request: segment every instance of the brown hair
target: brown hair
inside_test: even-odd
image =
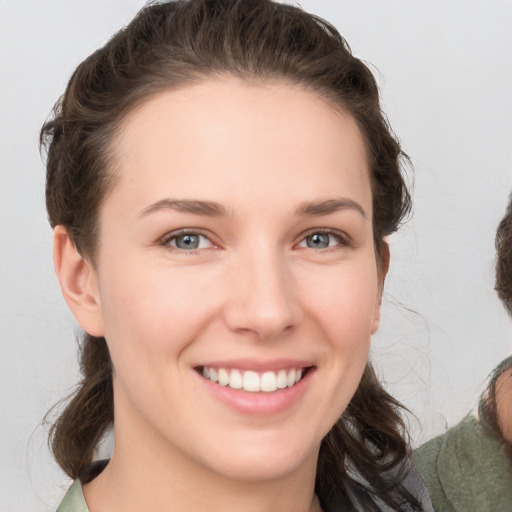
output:
[[[509,315],[512,316],[512,196],[510,196],[506,212],[497,229],[495,243],[497,255],[496,258],[496,270],[495,289]]]
[[[41,143],[47,150],[46,198],[50,224],[65,226],[82,255],[94,263],[99,208],[115,181],[115,174],[109,166],[109,146],[117,129],[129,111],[152,95],[210,77],[229,75],[252,81],[280,80],[301,85],[325,98],[331,104],[346,111],[357,121],[367,145],[373,187],[374,235],[377,258],[382,258],[385,248],[384,237],[395,231],[410,209],[410,199],[401,170],[403,154],[380,109],[378,87],[366,64],[353,56],[346,42],[329,23],[298,8],[265,0],[191,0],[153,4],[143,8],[129,25],[113,36],[109,42],[79,65],[70,80],[63,96],[54,108],[53,118],[44,125],[41,132]],[[393,506],[412,498],[401,487],[401,464],[408,452],[399,405],[382,387],[368,363],[358,390],[346,410],[322,443],[318,464],[316,489],[322,504],[333,501],[352,508],[356,502],[366,510],[378,510],[370,494]],[[74,479],[92,459],[99,441],[113,421],[112,368],[105,339],[84,335],[81,348],[82,381],[66,408],[53,426],[50,435],[52,449],[57,462]]]

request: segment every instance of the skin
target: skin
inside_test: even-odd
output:
[[[500,376],[496,384],[496,397],[498,420],[499,428],[504,439],[507,443],[512,445],[512,370],[509,369]]]
[[[55,228],[55,265],[65,297],[83,330],[106,338],[114,365],[115,451],[106,470],[83,489],[91,511],[163,510],[172,505],[173,510],[299,511],[320,510],[313,488],[320,442],[353,397],[367,360],[371,336],[378,328],[382,269],[378,273],[372,230],[372,198],[365,145],[355,121],[314,94],[294,85],[282,83],[251,84],[229,78],[208,81],[159,94],[136,109],[126,119],[113,144],[116,183],[100,210],[100,243],[93,263],[79,256],[63,227]],[[195,369],[204,363],[238,361],[263,366],[292,359],[312,368],[297,400],[276,412],[262,414],[256,405],[249,414],[219,400]],[[185,229],[201,235],[199,249],[191,251],[177,248],[176,231]],[[330,229],[327,248],[309,247],[313,233]],[[197,201],[215,203],[214,213],[197,207]],[[184,210],[173,201],[194,200]]]

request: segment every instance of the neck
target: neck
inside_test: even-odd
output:
[[[312,454],[294,470],[283,476],[253,480],[234,479],[210,470],[179,451],[165,446],[165,442],[153,434],[141,435],[116,429],[114,453],[110,462],[103,472],[91,482],[84,485],[84,494],[91,512],[102,510],[110,512],[132,512],[143,510],[166,510],[196,512],[212,509],[227,512],[320,512],[321,508],[314,491],[317,457],[317,453]],[[118,422],[124,425],[128,422]]]
[[[166,510],[197,512],[212,509],[224,512],[293,512],[320,512],[321,508],[314,492],[314,476],[295,475],[267,481],[249,482],[229,480],[217,475],[194,474],[192,479],[188,474],[176,474],[174,468],[164,467],[154,461],[150,468],[145,464],[139,465],[137,459],[129,458],[136,466],[127,465],[123,457],[114,456],[105,470],[89,484],[84,485],[84,493],[91,512],[102,510],[113,512],[128,512],[144,510]]]

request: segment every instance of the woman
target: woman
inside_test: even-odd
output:
[[[414,455],[414,460],[429,490],[435,510],[442,512],[462,512],[468,510],[477,510],[481,512],[506,512],[512,509],[512,356],[509,356],[493,370],[486,390],[481,397],[477,414],[470,413],[444,434],[429,441],[419,448]],[[512,317],[512,196],[506,212],[497,229],[496,236],[496,271],[495,288],[508,314]]]
[[[41,136],[47,151],[47,206],[54,233],[54,261],[64,297],[85,334],[82,345],[83,383],[51,430],[53,452],[60,466],[76,481],[58,510],[202,510],[213,507],[218,510],[428,510],[421,481],[410,465],[398,403],[383,390],[367,360],[371,334],[378,328],[380,300],[390,254],[384,237],[395,231],[411,204],[400,170],[402,154],[380,111],[377,86],[368,68],[351,54],[343,38],[327,23],[294,7],[262,0],[196,0],[151,5],[78,67]],[[100,440],[111,426],[116,443],[110,461],[91,464]]]

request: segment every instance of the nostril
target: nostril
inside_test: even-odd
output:
[[[291,332],[300,322],[302,318],[301,312],[294,312],[289,308],[268,308],[268,304],[263,306],[259,306],[255,303],[246,305],[238,304],[231,305],[225,316],[228,327],[233,331],[241,333],[253,333],[261,340],[270,340]]]
[[[225,316],[226,322],[231,330],[241,333],[247,333],[251,332],[263,340],[272,339],[290,330],[302,320],[302,309],[297,301],[297,295],[294,291],[294,284],[285,260],[275,247],[268,244],[268,236],[263,245],[261,240],[239,254],[238,265],[230,269],[230,280],[231,284],[225,305]]]

